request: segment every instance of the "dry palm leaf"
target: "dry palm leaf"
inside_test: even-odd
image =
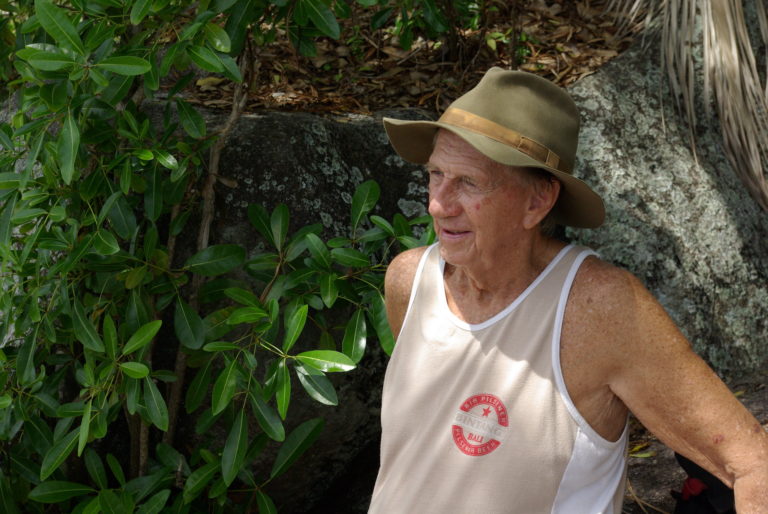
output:
[[[697,22],[700,17],[703,49],[703,100],[708,109],[715,103],[726,154],[735,171],[762,209],[768,211],[768,188],[764,166],[768,163],[768,83],[763,87],[758,73],[754,50],[751,45],[742,2],[722,0],[613,0],[607,9],[616,12],[621,22],[617,37],[636,23],[642,12],[659,13],[662,18],[662,61],[675,99],[682,107],[689,122],[690,135],[692,139],[696,121],[695,106],[695,85],[698,78],[694,70],[693,45],[698,41]],[[768,43],[768,22],[762,0],[753,0],[764,45]]]

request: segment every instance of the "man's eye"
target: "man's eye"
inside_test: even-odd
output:
[[[463,185],[467,186],[469,188],[477,188],[477,184],[472,179],[465,177],[463,177],[461,181]]]

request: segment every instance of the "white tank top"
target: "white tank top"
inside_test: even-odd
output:
[[[579,266],[592,251],[567,245],[516,300],[484,323],[468,324],[453,314],[447,305],[443,279],[444,263],[435,244],[427,250],[419,263],[401,333],[386,372],[383,390],[381,464],[368,514],[452,514],[540,513],[577,514],[620,513],[624,494],[627,429],[615,443],[598,435],[580,415],[566,391],[560,366],[560,335],[567,297]]]

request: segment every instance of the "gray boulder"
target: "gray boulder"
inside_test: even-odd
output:
[[[607,223],[597,230],[568,230],[568,237],[596,249],[603,257],[627,269],[642,279],[693,344],[696,351],[721,372],[732,376],[759,369],[768,358],[768,214],[761,211],[736,176],[725,157],[719,133],[710,126],[699,128],[694,156],[686,131],[668,96],[660,100],[660,78],[655,50],[636,47],[576,84],[570,90],[582,112],[582,127],[577,172],[603,196],[607,209]]]

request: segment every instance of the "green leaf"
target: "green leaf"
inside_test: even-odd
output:
[[[288,352],[293,346],[298,339],[305,325],[308,312],[308,305],[304,304],[293,311],[286,321],[285,326],[285,335],[282,347],[285,352]]]
[[[261,391],[257,389],[255,382],[251,382],[251,388],[248,392],[254,414],[259,425],[270,438],[281,443],[285,438],[285,432],[281,421],[277,413],[270,407],[266,403],[262,398]]]
[[[317,28],[325,35],[334,39],[340,38],[340,27],[333,13],[322,0],[300,0],[304,7],[309,18]]]
[[[164,489],[154,495],[141,506],[135,514],[159,514],[166,504],[171,493],[170,489]]]
[[[6,394],[7,395],[4,395],[0,396],[0,409],[4,409],[8,408],[11,404],[12,400],[10,396]]]
[[[58,148],[60,164],[61,165],[60,172],[65,184],[69,185],[73,179],[75,168],[75,162],[79,147],[80,141],[80,134],[76,118],[70,111],[63,122],[58,141]]]
[[[163,175],[155,165],[149,172],[147,178],[147,187],[144,196],[144,204],[145,216],[155,223],[162,213],[163,205],[163,193],[162,189],[163,181]]]
[[[236,60],[228,55],[219,54],[218,56],[224,68],[223,75],[227,78],[235,82],[239,83],[243,81],[243,78]]]
[[[173,170],[178,169],[179,165],[177,159],[173,155],[166,151],[161,149],[155,149],[154,152],[155,159],[163,166],[168,169]]]
[[[117,353],[117,334],[114,322],[109,314],[105,314],[102,326],[105,348],[109,358],[115,360]]]
[[[79,436],[79,429],[75,429],[55,442],[45,455],[40,470],[40,479],[44,480],[50,476],[66,459],[73,450],[77,444]]]
[[[124,380],[125,394],[125,402],[126,408],[131,415],[135,414],[137,412],[140,399],[141,390],[140,387],[140,381],[129,377]]]
[[[107,463],[110,469],[120,485],[124,485],[126,481],[124,473],[119,463],[115,457],[109,452],[106,457]]]
[[[127,355],[143,347],[153,339],[159,330],[162,324],[162,320],[155,320],[141,326],[128,340],[123,349],[121,355]]]
[[[288,207],[284,204],[279,204],[273,211],[270,220],[270,226],[272,238],[278,251],[282,250],[287,235],[289,224],[289,212]]]
[[[323,404],[333,406],[338,405],[338,396],[330,380],[320,371],[298,364],[295,367],[299,381],[311,398]]]
[[[177,98],[176,101],[177,109],[180,121],[185,131],[193,138],[198,139],[205,137],[206,133],[206,126],[205,121],[196,109],[184,100]]]
[[[104,489],[99,492],[98,499],[98,510],[94,510],[94,514],[98,512],[105,514],[122,514],[133,511],[133,500],[124,492],[120,490],[120,494],[110,489]]]
[[[141,285],[147,273],[147,265],[143,265],[138,267],[131,269],[125,274],[125,285],[126,289],[133,289]]]
[[[229,298],[245,306],[260,307],[261,303],[253,293],[244,289],[236,287],[230,287],[223,290],[224,294]]]
[[[16,504],[16,503],[9,479],[0,472],[0,510],[5,514],[21,514]]]
[[[207,352],[216,352],[225,351],[238,350],[241,348],[236,344],[225,341],[218,341],[210,343],[203,345],[203,350]]]
[[[229,36],[223,28],[212,22],[205,25],[204,30],[206,39],[215,50],[224,53],[229,53],[231,49],[231,44]]]
[[[274,503],[269,496],[260,489],[256,491],[256,495],[258,510],[259,514],[277,514],[277,509]]]
[[[184,267],[190,271],[205,276],[213,276],[225,273],[243,264],[245,260],[245,250],[241,245],[225,244],[211,246],[201,251],[189,258],[186,262]]]
[[[149,368],[145,365],[141,363],[137,362],[124,362],[119,365],[125,374],[130,377],[136,379],[141,379],[148,376],[150,372]]]
[[[278,411],[281,418],[285,420],[290,401],[291,391],[290,373],[286,363],[286,359],[281,359],[278,365],[276,376],[277,385],[276,394],[276,399]]]
[[[352,233],[353,235],[363,217],[372,210],[379,198],[380,194],[380,187],[375,181],[370,180],[361,184],[356,190],[353,196],[351,206],[351,224]]]
[[[93,488],[80,484],[72,482],[60,481],[47,481],[41,483],[30,492],[28,498],[34,501],[42,503],[60,503],[73,497],[85,495],[96,491]]]
[[[141,75],[151,70],[151,64],[146,60],[142,58],[131,56],[116,56],[109,57],[95,64],[95,66],[114,73],[125,76],[130,76]]]
[[[177,299],[174,317],[174,325],[175,333],[179,341],[182,345],[191,349],[197,349],[201,348],[205,341],[205,327],[203,321],[197,312],[181,298]]]
[[[78,445],[77,455],[80,457],[87,442],[90,430],[91,413],[92,405],[92,400],[89,400],[85,406],[84,412],[82,416],[81,423],[79,430]]]
[[[237,367],[237,363],[234,359],[221,372],[214,384],[211,401],[212,405],[212,414],[216,415],[223,411],[231,401],[235,393],[236,389],[238,372]]]
[[[349,371],[355,368],[355,363],[349,357],[342,353],[331,350],[313,350],[298,354],[296,357],[299,361],[306,365],[324,372],[344,372]]]
[[[122,494],[129,494],[132,500],[141,501],[160,486],[167,485],[171,482],[171,477],[169,470],[158,468],[154,473],[134,478],[124,485]],[[132,509],[123,509],[121,513],[127,511],[132,513]]]
[[[285,471],[308,449],[321,433],[323,426],[323,420],[320,418],[316,418],[307,421],[298,426],[288,436],[280,448],[277,455],[270,474],[271,479],[275,478]]]
[[[221,73],[225,70],[223,64],[217,55],[207,47],[195,45],[192,45],[187,48],[187,52],[190,58],[199,68],[216,73]]]
[[[334,248],[331,252],[332,258],[341,265],[352,267],[367,267],[371,265],[369,257],[357,250],[350,248]]]
[[[49,0],[35,0],[35,12],[38,21],[43,28],[58,44],[63,45],[75,51],[81,55],[85,55],[86,52],[81,39],[74,25],[67,16],[65,11],[57,7]]]
[[[67,54],[54,52],[39,51],[30,56],[27,60],[32,67],[44,71],[58,71],[73,66],[77,62]]]
[[[346,355],[356,364],[360,361],[364,354],[366,343],[366,325],[364,311],[359,308],[353,315],[346,325],[345,332],[342,344],[342,352]]]
[[[227,486],[231,485],[244,463],[247,449],[249,443],[247,418],[244,409],[240,409],[231,428],[223,449],[221,460],[222,478]]]
[[[205,487],[210,481],[218,470],[219,468],[219,462],[214,461],[206,464],[193,472],[187,479],[184,486],[183,495],[184,503],[190,503]]]
[[[276,245],[270,226],[269,215],[264,207],[258,204],[251,204],[248,208],[248,218],[251,223],[263,237],[265,237],[272,246],[276,246]]]
[[[307,246],[312,256],[318,264],[325,269],[329,269],[331,265],[331,260],[330,253],[324,242],[316,235],[312,233],[306,234],[306,240]]]
[[[263,309],[258,307],[244,307],[233,310],[227,319],[227,324],[231,325],[235,325],[243,323],[254,323],[268,317],[268,313]]]
[[[23,385],[27,385],[33,382],[36,376],[34,360],[37,346],[34,333],[27,336],[19,349],[16,362],[16,373],[21,384]]]
[[[10,239],[12,231],[11,224],[11,220],[12,220],[18,198],[18,193],[12,195],[4,201],[4,205],[2,208],[2,214],[0,214],[0,250],[4,249],[9,249]]]
[[[156,448],[156,453],[159,461],[165,466],[175,471],[180,470],[184,475],[188,475],[191,472],[184,456],[178,451],[171,446],[165,443],[159,443]]]
[[[154,382],[149,376],[143,379],[144,385],[144,400],[146,404],[148,416],[154,425],[159,429],[167,432],[169,420],[167,406],[163,398]]]
[[[390,327],[387,316],[385,302],[383,296],[377,291],[371,301],[369,313],[381,347],[387,355],[391,355],[395,345],[395,340]]]
[[[321,298],[324,304],[329,308],[333,306],[339,295],[339,290],[336,283],[337,279],[337,275],[334,273],[326,273],[321,275],[319,281]]]
[[[225,27],[232,43],[231,54],[238,55],[242,53],[243,48],[246,37],[250,30],[249,25],[255,21],[255,17],[260,14],[256,7],[262,3],[253,0],[238,0],[231,8]]]
[[[211,380],[211,366],[214,359],[209,359],[197,373],[187,389],[184,406],[188,414],[189,413],[194,412],[201,404],[205,397]]]
[[[120,251],[120,247],[116,238],[109,230],[103,229],[98,229],[92,241],[94,250],[100,255],[106,256],[115,254]]]
[[[133,25],[139,25],[144,18],[149,12],[152,6],[152,0],[137,0],[134,4],[131,10],[130,15],[130,23]]]
[[[99,353],[103,353],[105,349],[103,344],[94,326],[84,312],[83,307],[79,301],[75,300],[72,311],[75,335],[80,342],[87,348],[92,351]]]
[[[100,210],[99,215],[97,219],[97,223],[100,224],[105,220],[117,201],[122,195],[122,191],[116,191],[109,196],[104,202]]]
[[[97,452],[91,448],[87,448],[85,452],[84,459],[87,470],[93,480],[100,489],[104,489],[108,487],[107,476],[104,466]]]
[[[115,200],[113,207],[110,210],[108,216],[112,227],[120,238],[124,240],[130,240],[136,229],[137,222],[133,210],[124,196],[121,196]]]

